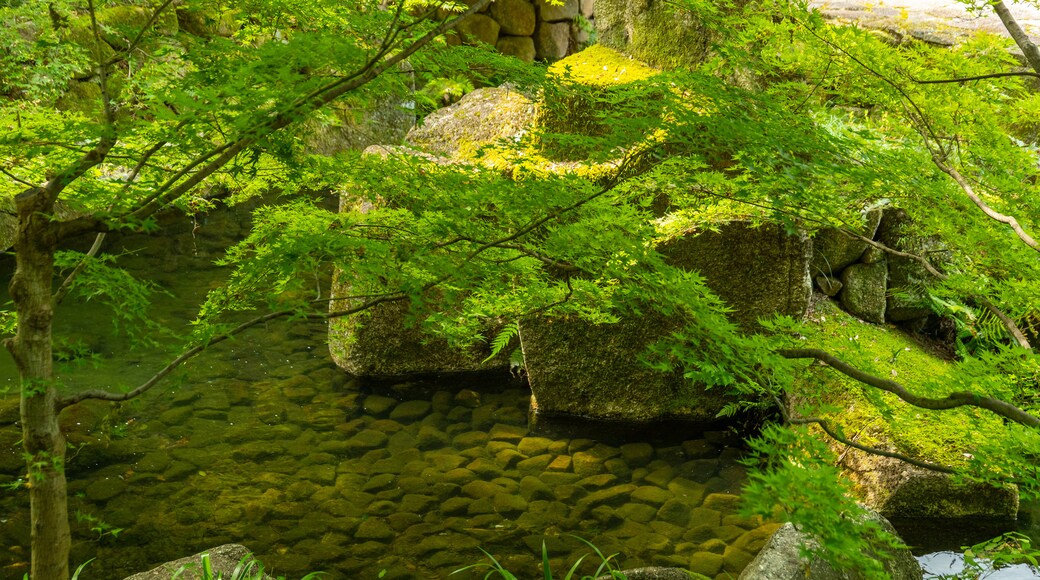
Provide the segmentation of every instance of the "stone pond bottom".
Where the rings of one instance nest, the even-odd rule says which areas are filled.
[[[744,478],[735,439],[724,432],[661,433],[659,440],[571,439],[528,432],[528,391],[516,388],[492,393],[453,388],[403,400],[361,392],[319,357],[301,356],[283,372],[267,372],[268,380],[216,379],[162,398],[162,407],[84,408],[65,421],[95,426],[85,447],[70,461],[70,509],[125,530],[116,537],[95,529],[89,518],[74,524],[74,562],[95,558],[86,578],[119,578],[214,545],[235,541],[250,547],[272,572],[294,578],[314,569],[328,571],[334,579],[438,578],[484,557],[478,548],[486,549],[521,578],[539,577],[541,545],[546,542],[555,571],[562,571],[588,550],[569,534],[587,539],[628,567],[648,565],[678,566],[719,579],[736,577],[777,527],[737,516],[737,494]],[[29,550],[26,495],[6,493],[0,503],[0,577],[21,577]],[[15,451],[5,439],[1,452],[6,466]]]

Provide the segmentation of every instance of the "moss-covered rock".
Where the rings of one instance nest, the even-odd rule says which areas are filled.
[[[644,0],[597,0],[595,7],[597,38],[601,44],[624,52],[652,65],[664,68],[698,65],[709,56],[711,47],[718,37],[718,32],[706,25],[692,13],[668,2]]]
[[[885,262],[871,264],[856,264],[849,266],[842,271],[842,278],[841,305],[850,313],[866,321],[880,324],[885,321],[887,280],[888,270]]]
[[[471,43],[475,43],[479,42],[494,46],[497,42],[501,27],[499,23],[493,19],[483,14],[474,14],[464,20],[456,27],[456,31],[461,35],[464,42]]]
[[[457,158],[474,151],[480,147],[503,139],[516,137],[530,128],[535,116],[535,103],[519,92],[504,86],[502,87],[478,89],[468,94],[452,106],[440,109],[427,116],[422,123],[408,132],[407,140],[410,144],[424,148],[436,154]]]
[[[320,120],[309,120],[303,128],[303,138],[309,151],[316,154],[331,156],[343,151],[361,150],[374,145],[392,145],[401,143],[407,133],[414,125],[415,117],[412,111],[404,107],[402,98],[393,98],[365,106],[347,101],[338,101],[327,107],[327,115]]]
[[[639,361],[639,355],[651,344],[676,328],[675,322],[651,315],[598,326],[575,319],[529,319],[521,322],[521,342],[533,398],[540,413],[641,420],[670,416],[710,423],[729,400],[721,392],[690,384],[678,375],[653,371]],[[801,319],[812,295],[808,272],[810,242],[805,235],[789,235],[777,226],[753,227],[745,222],[733,222],[716,231],[674,239],[661,249],[673,264],[702,273],[708,286],[733,308],[732,318],[747,329],[758,329],[757,320],[781,313]]]
[[[821,274],[833,277],[840,273],[844,268],[858,261],[868,247],[867,243],[850,237],[835,229],[827,228],[814,233],[812,271],[813,275]],[[863,216],[864,222],[857,233],[869,239],[873,238],[878,228],[882,215],[882,210],[867,211]]]
[[[199,8],[197,4],[190,7],[184,6],[178,7],[176,13],[177,22],[183,31],[193,35],[206,38],[215,36],[224,37],[230,37],[235,31],[235,12],[230,10],[222,10],[216,7]]]
[[[548,132],[565,135],[600,136],[609,134],[614,127],[603,121],[604,113],[617,108],[617,91],[634,91],[639,82],[652,78],[661,72],[608,47],[593,45],[580,52],[559,60],[549,67],[549,81],[546,85],[544,100],[539,110],[537,123]],[[581,158],[587,154],[591,145],[578,146],[566,143],[557,143],[555,137],[545,136],[543,145],[548,153],[571,159]],[[630,136],[632,144],[644,138],[641,132]],[[654,98],[648,93],[640,99],[652,103]],[[628,98],[637,98],[629,93]],[[658,89],[648,88],[651,92]]]
[[[806,561],[802,559],[801,552],[806,544],[814,542],[804,533],[794,528],[789,522],[775,532],[761,551],[742,571],[739,580],[801,580],[805,578],[824,580],[861,580],[865,577],[856,571],[835,570],[828,564],[817,558]],[[878,550],[875,556],[884,563],[885,569],[893,580],[920,580],[923,576],[922,570],[908,547],[893,553]],[[896,534],[890,523],[879,515],[873,514],[869,517],[875,520],[890,534]]]
[[[845,433],[857,433],[859,444],[896,452],[921,460],[955,467],[963,464],[967,455],[975,451],[977,441],[988,429],[1003,430],[1000,418],[962,409],[928,412],[908,405],[887,393],[864,396],[861,384],[830,370],[812,364],[800,376],[808,392],[822,392],[823,404],[842,409],[822,416],[841,425]],[[1016,517],[1019,497],[1014,489],[979,485],[963,486],[955,484],[948,476],[912,467],[898,460],[864,453],[828,439],[836,453],[841,453],[845,473],[851,479],[858,497],[867,505],[887,517]],[[936,356],[893,326],[868,324],[850,316],[825,297],[815,296],[809,317],[805,345],[821,347],[868,373],[898,381],[922,396],[940,397],[948,394],[943,379],[958,371],[955,365]],[[792,409],[798,411],[801,388],[797,386],[788,396]],[[889,421],[879,421],[883,410]]]
[[[888,272],[889,282],[886,318],[894,322],[911,320],[925,317],[931,313],[931,301],[927,290],[928,286],[935,282],[934,277],[916,260],[899,256],[889,256],[888,261]],[[886,246],[916,255],[927,256],[932,263],[941,266],[943,257],[944,245],[936,238],[912,234],[912,223],[907,213],[901,209],[890,209],[885,211],[877,233],[878,240]]]
[[[534,41],[530,36],[513,36],[501,35],[496,45],[496,49],[503,54],[515,57],[529,63],[534,61],[536,53]]]
[[[530,36],[534,31],[537,22],[534,4],[527,0],[498,0],[493,2],[489,11],[492,17],[500,24],[502,34],[514,36]]]
[[[809,275],[809,264],[812,253],[812,241],[803,233],[790,234],[780,226],[768,224],[758,225],[748,222],[734,221],[721,226],[718,230],[675,238],[665,243],[660,249],[673,265],[699,272],[705,279],[707,286],[734,310],[729,317],[748,331],[757,331],[759,318],[768,318],[777,313],[789,315],[796,319],[804,317],[812,295],[812,285]]]
[[[543,60],[553,61],[564,58],[569,51],[571,35],[571,26],[569,22],[540,22],[535,31],[534,38],[536,58]]]

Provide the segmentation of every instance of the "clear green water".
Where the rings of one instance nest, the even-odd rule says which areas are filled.
[[[538,574],[537,555],[544,538],[559,569],[586,551],[566,534],[577,534],[612,552],[620,552],[627,567],[650,564],[691,566],[721,577],[738,574],[771,531],[734,515],[736,496],[743,474],[725,433],[691,433],[665,443],[613,442],[534,435],[527,428],[528,392],[489,384],[480,394],[444,385],[425,396],[412,395],[403,401],[361,391],[331,364],[314,336],[293,335],[286,327],[271,327],[259,347],[242,342],[212,353],[197,370],[175,381],[175,387],[122,406],[88,405],[64,418],[74,428],[70,439],[85,445],[69,460],[71,507],[125,530],[116,538],[91,533],[87,523],[77,523],[73,561],[96,558],[90,578],[118,578],[226,541],[245,544],[275,572],[294,576],[314,569],[342,578],[418,578],[439,578],[482,557],[479,547],[489,550],[524,578]],[[29,539],[24,494],[7,494],[0,510],[7,515],[0,536],[4,578],[23,569]]]
[[[275,573],[294,577],[315,569],[330,572],[334,578],[441,578],[490,552],[522,578],[540,576],[540,549],[545,540],[557,572],[588,551],[571,534],[590,540],[628,567],[655,565],[681,566],[720,578],[736,577],[774,528],[735,515],[737,494],[744,476],[735,439],[726,433],[681,432],[671,426],[636,434],[601,429],[578,438],[565,432],[534,433],[527,427],[528,391],[504,380],[476,386],[444,382],[426,390],[391,385],[379,392],[361,387],[330,362],[324,328],[271,324],[239,340],[218,346],[148,394],[122,405],[87,403],[66,411],[62,419],[74,448],[68,462],[70,509],[124,530],[117,536],[96,533],[90,520],[74,521],[73,563],[94,559],[86,578],[120,578],[228,541],[246,545]],[[62,369],[59,374],[68,388],[135,386],[168,361],[174,349],[134,351],[112,333],[108,314],[91,304],[68,302],[59,312],[58,333],[84,342],[100,355],[99,366]],[[182,239],[179,254],[166,245],[130,257],[143,265],[163,263],[158,280],[171,294],[158,302],[154,318],[176,329],[191,319],[199,297],[220,278],[210,265],[213,255]],[[0,578],[19,578],[26,569],[29,546],[27,494],[4,489],[0,494]],[[14,417],[0,421],[0,484],[11,483],[24,472]],[[8,356],[0,357],[0,385],[13,391],[0,405],[11,407],[16,378]]]

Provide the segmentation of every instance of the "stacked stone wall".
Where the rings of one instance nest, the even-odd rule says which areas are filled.
[[[554,5],[544,0],[496,0],[482,11],[469,17],[458,26],[456,40],[467,43],[484,43],[494,46],[501,52],[529,62],[536,60],[554,61],[578,51],[591,41],[590,34],[594,20],[593,0],[564,0],[563,5]]]

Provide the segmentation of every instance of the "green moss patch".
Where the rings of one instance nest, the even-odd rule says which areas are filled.
[[[604,88],[645,80],[660,74],[659,70],[647,66],[617,51],[601,45],[594,45],[582,51],[569,56],[554,63],[548,69],[549,74],[557,78],[565,78],[571,82],[588,86]]]
[[[608,151],[638,143],[648,130],[646,121],[661,113],[654,110],[653,103],[661,102],[661,87],[645,82],[657,76],[660,72],[614,50],[599,45],[595,45],[550,65],[542,105],[539,110],[538,123],[543,132],[543,148],[546,154],[558,159],[579,159],[595,151]],[[627,123],[625,119],[641,119],[640,123]],[[610,124],[605,119],[608,115],[613,118]]]
[[[930,411],[910,406],[893,395],[865,386],[826,367],[809,365],[799,380],[804,386],[795,388],[800,393],[820,392],[819,399],[801,400],[823,411],[822,416],[841,426],[846,436],[866,445],[884,447],[890,445],[897,451],[916,458],[951,466],[962,465],[986,431],[1003,427],[1000,419],[985,411],[969,408],[941,411]],[[907,335],[890,325],[876,325],[863,322],[842,311],[831,300],[821,299],[814,304],[804,346],[824,349],[851,364],[872,374],[898,382],[914,393],[937,398],[949,394],[951,389],[943,387],[957,373],[957,364],[933,355]]]

